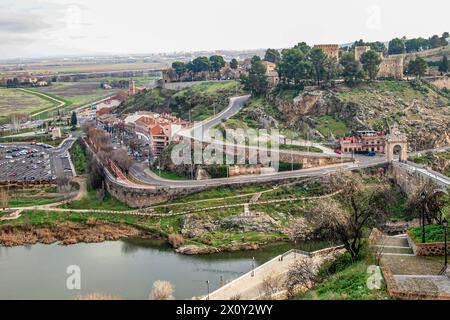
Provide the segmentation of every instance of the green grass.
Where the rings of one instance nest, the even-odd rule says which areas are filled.
[[[234,232],[223,230],[203,234],[196,238],[192,239],[192,241],[199,242],[211,246],[218,247],[232,244],[236,244],[251,243],[257,244],[283,240],[287,240],[286,236],[278,233],[249,232]]]
[[[175,180],[188,180],[188,178],[187,177],[181,176],[176,173],[168,171],[160,170],[154,170],[154,173],[164,179]]]
[[[97,196],[97,190],[89,189],[86,197],[85,197],[80,200],[70,202],[70,203],[59,206],[62,208],[71,209],[92,209],[107,210],[122,211],[131,210],[132,208],[125,204],[121,202],[106,191],[104,199],[99,199]]]
[[[47,144],[55,147],[59,145],[65,138],[61,138],[54,140],[52,139],[51,135],[47,134],[43,134],[45,135],[32,136],[28,136],[24,137],[23,136],[15,137],[0,137],[0,142],[10,143],[13,142],[38,142]]]
[[[3,225],[19,226],[23,225],[42,226],[49,226],[58,223],[67,222],[82,223],[90,218],[94,218],[100,221],[107,221],[115,223],[125,223],[156,233],[166,236],[171,233],[178,233],[180,228],[179,217],[145,217],[115,214],[95,213],[76,213],[35,211],[24,211],[18,219],[7,221],[0,221],[0,226]]]
[[[240,188],[226,187],[219,187],[209,190],[203,191],[186,196],[176,199],[178,200],[171,201],[171,203],[175,202],[179,202],[181,203],[199,200],[218,198],[228,197],[233,196],[259,192],[271,189],[273,188],[270,186],[264,186],[251,185]]]
[[[104,82],[123,81],[127,81],[131,80],[135,81],[135,85],[138,87],[148,84],[154,80],[157,80],[161,78],[158,76],[152,76],[148,75],[150,76],[142,76],[120,77],[112,77],[114,76],[108,77],[97,78],[83,79],[78,82],[92,82],[99,83]]]
[[[319,153],[323,153],[323,150],[314,146],[303,146],[297,145],[283,144],[279,144],[279,149],[282,150],[291,150],[303,152],[310,152]]]
[[[317,122],[317,129],[324,137],[328,137],[332,134],[335,136],[345,136],[349,130],[349,129],[343,121],[335,119],[333,116],[325,115],[324,116],[316,117],[315,119]]]
[[[444,229],[442,225],[433,224],[431,225],[426,225],[425,228],[425,240],[427,243],[438,242],[444,242]],[[411,237],[415,242],[420,243],[422,242],[422,227],[413,227],[415,228],[410,228],[408,231]],[[450,239],[449,237],[448,235],[448,239]]]
[[[386,286],[384,282],[379,290],[370,290],[367,286],[367,280],[371,274],[367,272],[367,268],[374,263],[368,259],[363,259],[359,262],[352,262],[345,258],[337,258],[343,263],[335,264],[334,263],[332,275],[328,276],[312,290],[294,297],[297,300],[384,300],[389,299],[389,295]],[[323,272],[323,267],[321,271]]]
[[[50,108],[55,106],[55,102],[44,98],[44,97],[31,94],[18,89],[0,88],[0,123],[7,121],[10,115],[15,114],[20,114],[27,115],[43,110]]]
[[[88,160],[85,151],[79,143],[78,141],[74,143],[69,151],[70,153],[71,159],[74,165],[76,171],[78,175],[86,173],[87,162]]]
[[[10,207],[14,208],[21,207],[30,207],[44,205],[54,203],[62,200],[62,198],[40,198],[36,199],[30,198],[13,198],[8,201]]]

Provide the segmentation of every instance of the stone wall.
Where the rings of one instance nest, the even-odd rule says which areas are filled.
[[[360,61],[362,54],[370,50],[370,46],[355,46],[355,52],[354,50],[355,59],[356,61]]]
[[[349,157],[329,157],[325,155],[321,156],[310,156],[298,154],[294,154],[279,152],[279,161],[282,162],[291,163],[292,160],[295,163],[299,163],[303,165],[302,169],[312,168],[322,166],[349,162],[353,162],[353,159]]]
[[[394,56],[390,57],[384,58],[383,59],[379,67],[378,78],[390,78],[401,79],[403,78],[404,60],[402,56]]]
[[[382,264],[381,268],[387,287],[387,289],[391,298],[405,300],[450,300],[450,294],[446,293],[434,293],[430,292],[414,291],[415,292],[402,290],[398,286],[392,272],[387,266],[383,265]]]
[[[390,165],[390,170],[394,179],[396,183],[402,190],[404,192],[408,194],[416,191],[416,189],[429,180],[429,178],[417,172],[413,172],[403,169],[401,166],[393,164],[395,165]]]
[[[319,45],[314,45],[314,48],[318,48],[322,50],[326,55],[337,60],[339,59],[339,45],[335,44],[317,44]]]
[[[441,256],[445,255],[445,243],[443,242],[425,243],[416,243],[411,237],[408,232],[407,237],[409,244],[412,248],[414,253],[415,254],[419,256]],[[447,245],[447,249],[449,253],[450,251],[450,241]]]
[[[214,185],[210,186],[184,187],[166,187],[160,186],[141,188],[123,185],[113,180],[115,179],[106,175],[105,182],[106,180],[107,189],[113,196],[131,207],[138,208],[144,207],[161,203],[184,196],[206,190],[214,189],[218,187]],[[249,185],[270,185],[274,183],[271,181],[260,181],[258,182],[236,182],[227,186],[231,188],[240,188]],[[277,183],[284,184],[297,181],[309,180],[309,178],[294,177],[277,180]]]

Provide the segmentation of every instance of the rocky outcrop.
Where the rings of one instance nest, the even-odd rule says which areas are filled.
[[[231,244],[217,247],[207,246],[187,245],[176,249],[176,252],[181,254],[192,255],[207,254],[223,252],[229,252],[242,251],[255,250],[259,249],[259,245],[250,243],[246,243],[242,244],[233,243]]]
[[[194,215],[186,216],[182,219],[181,224],[182,227],[181,232],[185,238],[195,238],[207,233],[216,231],[221,229],[234,232],[259,232],[268,233],[281,232],[282,230],[280,222],[267,215],[255,215],[251,216],[230,216],[220,220],[207,217],[199,217]]]

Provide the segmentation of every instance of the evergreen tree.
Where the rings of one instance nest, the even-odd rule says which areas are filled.
[[[379,54],[373,50],[369,50],[361,55],[361,59],[360,60],[363,66],[364,71],[366,71],[370,79],[373,80],[377,77],[379,69],[379,66],[382,60]]]
[[[77,125],[77,116],[75,112],[72,112],[71,118],[70,120],[70,124],[72,127],[76,127]]]
[[[448,72],[449,68],[449,65],[447,56],[443,56],[442,60],[439,67],[439,71],[444,72]]]

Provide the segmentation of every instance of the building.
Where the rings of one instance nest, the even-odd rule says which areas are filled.
[[[385,137],[383,133],[382,132],[378,132],[372,131],[373,132],[368,132],[361,135],[362,149],[363,151],[370,152],[384,153],[385,151]]]
[[[355,46],[354,52],[355,58],[356,61],[360,61],[362,54],[363,54],[371,49],[370,46]]]
[[[126,132],[136,135],[138,139],[144,140],[149,144],[154,155],[159,155],[161,151],[171,143],[175,138],[177,132],[188,125],[188,122],[169,114],[160,114],[152,112],[141,111],[134,114],[126,116],[123,120],[123,127]]]
[[[153,127],[152,127],[150,131],[150,144],[153,154],[158,155],[160,155],[163,150],[169,145],[170,141],[171,141],[169,137],[166,133],[164,128],[162,126],[158,125]]]
[[[337,62],[339,59],[339,45],[335,44],[317,44],[319,45],[314,45],[314,48],[317,48],[322,50],[327,56],[332,58],[336,60]]]
[[[404,67],[404,59],[402,55],[397,55],[399,56],[391,56],[383,59],[379,67],[378,78],[390,78],[399,79],[399,80],[403,79]]]
[[[338,143],[340,146],[341,151],[344,153],[354,153],[361,152],[362,150],[362,143],[360,139],[355,137],[346,137],[338,139]]]
[[[262,61],[266,68],[266,74],[269,84],[270,87],[276,86],[279,82],[279,75],[277,71],[276,70],[276,64],[268,61]]]
[[[368,152],[385,153],[385,137],[383,133],[370,130],[366,131],[359,131],[358,136],[354,137],[349,137],[339,138],[337,142],[340,148],[343,153],[355,153]]]
[[[61,128],[59,127],[53,127],[51,130],[51,132],[52,140],[56,140],[61,138],[62,136],[61,132]]]

